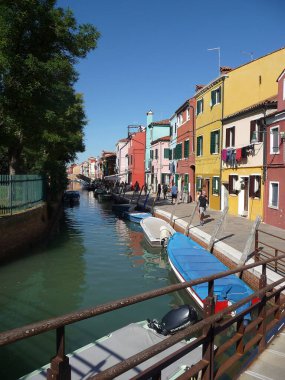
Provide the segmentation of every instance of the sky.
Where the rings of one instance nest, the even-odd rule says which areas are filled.
[[[79,24],[92,23],[102,35],[98,42],[98,47],[76,65],[79,75],[79,79],[75,86],[77,92],[83,93],[87,120],[85,131],[85,152],[78,154],[77,160],[78,164],[91,156],[98,157],[102,151],[115,151],[115,144],[119,139],[127,137],[127,126],[135,124],[146,125],[146,113],[151,109],[154,114],[154,121],[170,118],[183,103],[194,95],[196,84],[207,84],[219,75],[219,58],[218,50],[207,50],[219,46],[221,66],[237,67],[271,52],[285,46],[285,0],[57,0],[57,6],[71,9]]]

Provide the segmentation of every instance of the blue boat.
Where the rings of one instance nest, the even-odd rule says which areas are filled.
[[[169,261],[172,268],[176,276],[180,282],[185,282],[216,274],[230,269],[222,263],[212,254],[200,245],[184,235],[178,232],[169,238],[167,249]],[[216,299],[215,312],[218,312],[234,303],[239,301],[255,292],[242,280],[233,274],[214,281],[214,292]],[[208,283],[202,283],[186,289],[201,309],[203,309],[205,300],[208,294]],[[249,303],[237,309],[238,313],[250,306]]]
[[[140,223],[141,220],[152,216],[152,214],[147,212],[141,212],[137,211],[129,212],[131,211],[126,211],[123,213],[123,217],[131,221],[136,223]]]

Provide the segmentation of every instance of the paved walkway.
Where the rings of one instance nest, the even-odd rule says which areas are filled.
[[[264,380],[279,380],[285,378],[285,333],[283,326],[282,324],[274,338],[269,344],[265,351],[254,360],[238,379],[241,380],[253,380],[257,379]],[[217,237],[218,241],[215,246],[220,247],[220,251],[224,250],[224,254],[238,260],[245,247],[249,235],[254,222],[242,217],[232,216],[228,214],[222,229]],[[181,227],[187,225],[195,207],[195,203],[180,203],[176,206],[171,204],[170,200],[160,200],[155,203],[155,212],[169,219],[171,213],[174,211],[174,216],[173,221]],[[204,226],[200,226],[198,212],[196,211],[190,232],[199,237],[207,242],[215,229],[218,220],[221,216],[221,212],[209,209],[206,213],[207,214]],[[284,241],[282,241],[277,238],[259,232],[259,236],[261,241],[267,244],[285,251]],[[278,237],[285,238],[285,230],[261,223],[259,230],[269,233]],[[281,277],[270,270],[271,274],[268,277],[268,282],[275,281]],[[149,208],[153,205],[153,198],[148,201]],[[142,196],[139,203],[144,204],[145,197]],[[130,193],[126,195],[130,199],[132,194]],[[252,244],[252,252],[254,249],[254,244]],[[267,246],[265,250],[269,251]]]

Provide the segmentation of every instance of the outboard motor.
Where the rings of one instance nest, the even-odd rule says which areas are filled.
[[[168,241],[171,235],[171,233],[166,226],[161,226],[160,229],[160,242],[161,246],[166,247],[168,243]]]
[[[152,321],[148,320],[148,327],[153,329],[160,334],[164,335],[164,336],[172,334],[191,325],[195,324],[198,320],[198,315],[196,310],[193,306],[189,305],[183,305],[176,309],[171,310],[163,317],[160,323],[155,320]]]

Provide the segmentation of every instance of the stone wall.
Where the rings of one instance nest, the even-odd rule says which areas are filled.
[[[21,257],[37,244],[47,238],[53,227],[59,215],[62,208],[60,203],[54,203],[52,204],[45,204],[30,210],[14,215],[2,217],[0,219],[0,263],[2,262],[11,260],[17,257]]]

